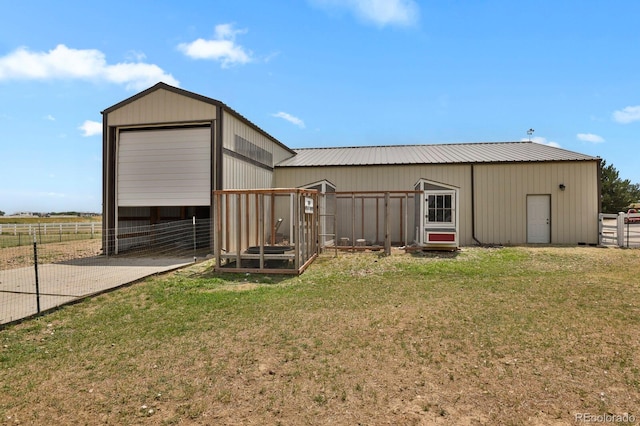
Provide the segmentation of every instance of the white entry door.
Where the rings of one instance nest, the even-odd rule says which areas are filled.
[[[539,243],[546,244],[550,243],[551,227],[551,220],[550,195],[527,195],[527,243]]]

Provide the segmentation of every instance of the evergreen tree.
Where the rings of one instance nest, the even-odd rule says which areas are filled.
[[[624,180],[620,179],[618,170],[612,165],[607,165],[605,159],[601,163],[601,191],[602,213],[617,213],[625,210],[633,203],[640,202],[640,185],[631,183],[629,179]]]

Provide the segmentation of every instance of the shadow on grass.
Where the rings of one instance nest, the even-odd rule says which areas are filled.
[[[215,263],[210,261],[203,269],[191,272],[186,276],[191,279],[212,280],[233,283],[246,283],[248,282],[262,284],[278,284],[296,277],[296,275],[284,274],[247,273],[214,271]]]
[[[441,259],[454,259],[458,257],[461,251],[458,250],[452,251],[434,250],[429,251],[416,251],[411,253],[411,256],[415,258]]]

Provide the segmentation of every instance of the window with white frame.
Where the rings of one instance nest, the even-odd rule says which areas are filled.
[[[447,225],[454,224],[455,220],[455,196],[454,192],[450,192],[436,191],[438,192],[426,193],[426,202],[427,206],[426,217],[426,222],[430,224],[438,224]]]

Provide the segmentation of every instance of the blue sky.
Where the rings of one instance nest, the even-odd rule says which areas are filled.
[[[640,1],[568,1],[564,0],[527,2],[495,0],[472,1],[355,0],[115,1],[64,1],[0,0],[0,209],[8,213],[19,211],[101,211],[101,111],[160,81],[222,101],[292,148],[309,147],[511,141],[528,140],[527,129],[534,129],[533,140],[600,157],[620,170],[621,177],[640,183],[640,25]]]

